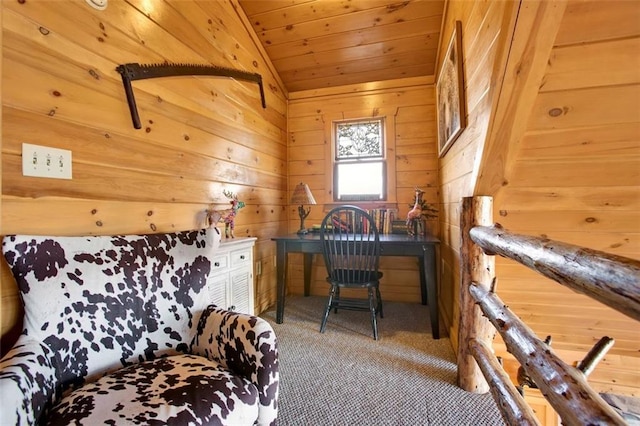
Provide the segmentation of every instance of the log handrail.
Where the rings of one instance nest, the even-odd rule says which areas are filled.
[[[479,367],[489,383],[491,392],[495,400],[500,402],[500,407],[504,418],[507,423],[520,426],[535,425],[540,425],[532,409],[528,406],[516,388],[511,382],[506,372],[505,372],[490,348],[486,343],[474,338],[469,340],[469,348]]]
[[[515,234],[505,230],[498,224],[487,226],[492,210],[481,207],[492,204],[491,197],[469,197],[462,200],[461,225],[461,266],[460,313],[458,340],[458,385],[467,391],[480,392],[488,387],[487,380],[491,382],[491,390],[505,421],[511,425],[526,423],[535,424],[523,398],[513,393],[513,386],[507,374],[498,370],[497,358],[489,350],[493,337],[486,331],[488,322],[501,334],[508,351],[518,360],[525,371],[559,415],[565,425],[599,424],[616,425],[626,424],[620,415],[587,384],[586,377],[613,342],[612,338],[605,337],[591,350],[577,368],[566,364],[555,354],[548,344],[537,338],[534,332],[511,311],[495,293],[496,278],[486,281],[493,272],[483,275],[478,272],[493,264],[486,259],[500,255],[514,260],[561,284],[601,302],[635,319],[640,321],[640,261],[538,237]],[[476,361],[472,365],[468,361],[470,356]]]
[[[481,226],[470,229],[470,238],[487,253],[500,255],[515,260],[524,265],[561,284],[601,302],[640,322],[640,261],[599,251],[538,237],[521,235],[509,232],[497,224],[491,227]]]
[[[495,293],[489,292],[476,285],[471,285],[469,290],[485,314],[501,335],[508,350],[518,361],[562,419],[564,424],[569,425],[601,424],[606,425],[626,424],[622,418],[587,384],[584,374],[579,370],[566,364],[553,352],[552,348],[536,337],[535,333],[511,311]]]

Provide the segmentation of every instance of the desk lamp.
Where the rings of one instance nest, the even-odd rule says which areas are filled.
[[[300,228],[297,233],[300,235],[307,234],[308,230],[305,228],[304,223],[305,218],[309,215],[310,211],[310,207],[305,210],[304,205],[315,205],[316,202],[312,194],[310,189],[307,184],[300,182],[295,188],[291,200],[291,204],[299,204],[298,211],[300,218]]]

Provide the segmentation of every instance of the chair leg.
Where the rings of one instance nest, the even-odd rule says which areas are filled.
[[[337,287],[336,286],[332,286],[330,291],[329,296],[326,307],[321,324],[320,333],[324,333],[327,321],[333,302],[334,295],[336,291]]]
[[[369,302],[371,317],[372,329],[373,327],[374,340],[378,340],[377,322],[376,305],[374,298],[374,295],[373,288],[369,287],[368,290]]]
[[[334,313],[338,314],[338,307],[340,300],[340,287],[336,286],[335,289],[335,296]]]
[[[382,299],[380,293],[379,287],[376,287],[376,292],[377,302],[377,309],[379,313],[381,318],[385,317],[383,315]]]

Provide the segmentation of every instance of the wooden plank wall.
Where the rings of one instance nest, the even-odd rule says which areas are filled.
[[[435,102],[432,78],[415,78],[363,85],[345,86],[340,88],[290,93],[289,110],[289,143],[288,164],[290,188],[301,181],[309,185],[318,204],[311,207],[311,213],[304,225],[319,224],[324,216],[333,206],[330,177],[332,172],[330,150],[332,120],[377,116],[386,117],[389,142],[395,146],[395,152],[389,157],[389,169],[396,172],[390,174],[390,199],[381,204],[359,204],[363,209],[385,206],[399,209],[399,217],[405,217],[413,202],[415,186],[425,190],[425,201],[438,205]],[[382,257],[381,266],[385,276],[380,284],[384,300],[420,302],[419,280],[417,261],[411,258],[388,258]],[[292,254],[289,263],[289,293],[303,294],[302,255]],[[320,255],[315,257],[311,293],[318,295],[327,295],[326,272]],[[297,206],[289,205],[289,232],[295,232],[300,227]],[[428,220],[428,227],[436,236],[438,231],[438,219]]]
[[[449,328],[453,346],[457,349],[458,311],[458,295],[460,276],[460,230],[459,226],[461,198],[473,195],[475,174],[474,169],[482,156],[482,151],[491,115],[492,106],[495,101],[498,76],[496,65],[501,57],[508,35],[502,28],[507,25],[502,21],[508,20],[515,2],[495,2],[452,0],[447,3],[440,46],[440,53],[447,48],[456,20],[462,21],[463,62],[468,125],[444,157],[440,158],[439,167],[442,202],[441,227],[441,277],[440,308],[444,322]]]
[[[262,263],[262,275],[257,277],[256,312],[261,311],[275,302],[274,246],[269,237],[287,230],[286,97],[278,77],[270,71],[271,66],[246,29],[245,19],[232,2],[188,1],[171,0],[148,2],[142,0],[110,1],[105,11],[93,10],[83,0],[55,1],[2,1],[2,60],[4,64],[2,80],[2,232],[65,235],[146,233],[194,229],[204,226],[202,213],[211,202],[223,208],[229,205],[221,191],[232,190],[248,205],[237,215],[236,236],[257,236],[256,260]],[[134,130],[117,65],[126,62],[160,63],[165,61],[217,65],[260,73],[264,79],[267,109],[262,109],[257,85],[225,78],[189,77],[135,81],[133,85],[143,128]],[[21,146],[23,142],[71,150],[73,154],[73,180],[61,180],[23,177],[21,173]],[[3,335],[17,324],[19,313],[15,284],[3,264],[1,330]]]
[[[494,197],[495,220],[510,230],[526,234],[538,235],[640,260],[640,20],[640,8],[637,2],[569,1],[539,91],[508,182]],[[616,344],[590,377],[590,384],[600,391],[640,396],[640,327],[637,322],[605,306],[553,283],[518,265],[497,259],[498,292],[506,303],[542,337],[551,334],[554,346],[568,362],[579,361],[600,337],[607,335],[616,339]],[[496,342],[496,353],[509,359],[502,343]]]

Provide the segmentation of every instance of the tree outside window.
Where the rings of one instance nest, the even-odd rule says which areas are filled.
[[[384,119],[374,119],[334,122],[334,150],[335,154],[334,163],[334,200],[339,201],[378,201],[386,199],[386,164],[384,130]]]

